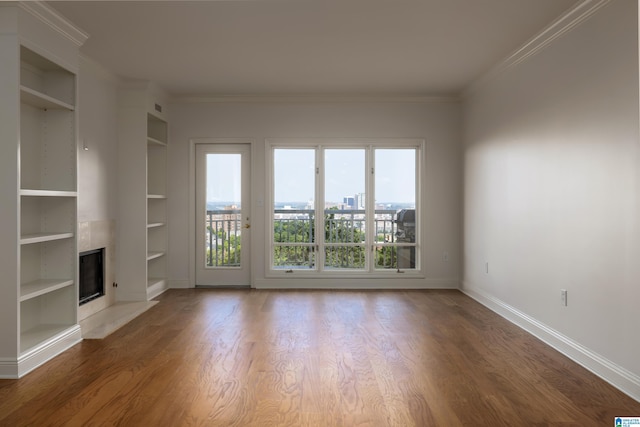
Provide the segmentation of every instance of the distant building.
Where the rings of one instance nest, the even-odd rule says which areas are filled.
[[[355,205],[355,197],[350,197],[348,196],[343,198],[343,202],[345,209],[354,209]]]

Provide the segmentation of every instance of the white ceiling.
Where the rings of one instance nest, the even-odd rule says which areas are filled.
[[[575,4],[576,0],[264,0],[231,1],[103,1],[48,2],[53,7],[90,35],[81,51],[119,76],[154,81],[173,95],[202,97],[232,95],[269,96],[326,95],[424,96],[455,95]]]

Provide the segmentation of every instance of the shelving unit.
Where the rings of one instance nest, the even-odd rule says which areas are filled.
[[[0,269],[3,273],[0,298],[0,378],[18,378],[81,340],[81,334],[77,319],[78,302],[77,206],[77,143],[76,77],[79,46],[87,37],[46,6],[39,3],[15,3],[0,7],[0,108],[3,113],[0,117],[0,169],[4,172],[0,187],[0,215],[3,219],[0,229]]]
[[[77,256],[75,236],[77,203],[76,178],[76,153],[75,74],[21,45],[20,101],[20,224],[21,228],[20,243],[21,247],[20,256],[21,273],[20,288],[20,355],[51,339],[70,328],[77,327],[77,307],[76,286]]]
[[[147,119],[147,245],[148,250],[147,265],[147,287],[149,296],[166,289],[166,262],[167,240],[166,213],[167,209],[166,202],[166,173],[168,133],[167,124],[164,120],[148,112]]]
[[[133,84],[121,94],[122,104],[120,110],[120,152],[123,153],[121,167],[121,177],[122,193],[120,218],[125,219],[126,224],[120,227],[118,237],[120,244],[125,246],[126,253],[119,257],[118,272],[119,283],[118,292],[118,300],[147,300],[153,298],[168,288],[166,279],[168,242],[167,223],[167,194],[166,171],[168,140],[168,126],[166,118],[162,111],[163,97],[153,85],[146,83]],[[147,164],[145,169],[139,168],[140,164]]]

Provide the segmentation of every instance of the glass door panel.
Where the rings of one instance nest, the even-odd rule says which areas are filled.
[[[243,217],[242,216],[242,191],[241,154],[233,153],[208,153],[206,157],[207,176],[206,181],[206,205],[207,211],[205,236],[207,244],[207,255],[205,259],[206,267],[227,268],[241,266],[241,242]]]

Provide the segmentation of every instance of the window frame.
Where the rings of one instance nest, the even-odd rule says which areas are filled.
[[[266,177],[265,206],[268,210],[266,214],[265,259],[265,277],[270,278],[299,277],[312,278],[391,278],[409,278],[413,279],[425,277],[424,270],[425,238],[422,217],[424,217],[424,202],[425,152],[426,144],[424,139],[410,138],[269,138],[265,140]],[[317,233],[314,245],[315,262],[312,268],[287,269],[274,267],[274,205],[275,201],[274,162],[275,149],[314,149],[316,171],[314,189],[314,218],[316,230],[324,229],[325,208],[319,213],[316,208],[325,206],[325,164],[324,159],[325,149],[365,149],[365,221],[375,221],[375,149],[415,149],[415,209],[418,214],[415,219],[416,235],[416,242],[412,244],[402,243],[387,243],[375,242],[375,230],[371,226],[366,226],[365,248],[366,258],[364,269],[327,269],[324,265],[324,251],[326,247],[324,233]],[[386,269],[376,268],[374,258],[371,254],[375,248],[380,246],[415,247],[415,269]],[[334,243],[329,246],[341,246]]]

